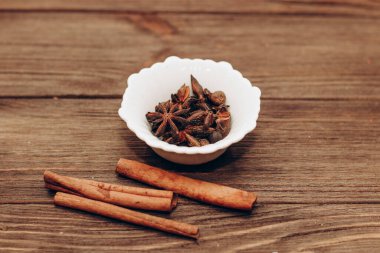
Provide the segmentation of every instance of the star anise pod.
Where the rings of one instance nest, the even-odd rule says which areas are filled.
[[[210,127],[214,124],[214,113],[212,111],[208,111],[204,119],[204,128],[206,129]]]
[[[207,114],[205,111],[201,110],[195,110],[197,111],[193,111],[190,115],[186,120],[187,120],[188,124],[194,125],[198,125],[203,123],[205,118]]]
[[[197,111],[193,111],[187,119],[189,125],[203,125],[204,127],[204,129],[206,129],[214,124],[214,114],[212,110],[206,110],[208,111],[202,110],[195,110]]]
[[[177,126],[175,123],[179,124],[184,127],[187,123],[186,119],[180,116],[187,114],[190,109],[178,109],[178,105],[172,103],[169,101],[164,103],[159,103],[156,108],[156,112],[148,112],[146,115],[147,121],[153,125],[158,126],[154,134],[160,138],[165,132],[168,125],[173,132],[180,132]]]
[[[192,74],[191,76],[191,85],[193,92],[198,99],[202,101],[206,100],[205,99],[204,92],[203,93],[203,88],[198,81]]]
[[[204,89],[203,88],[195,77],[191,75],[191,84],[193,92],[195,96],[198,100],[196,104],[196,106],[200,109],[207,111],[211,110],[210,109],[210,106],[207,104],[206,97],[204,93]]]
[[[184,131],[179,131],[176,135],[172,137],[172,141],[173,143],[178,145],[179,144],[185,143],[189,146],[201,146],[201,145],[197,138],[196,138],[188,133],[186,132],[188,131],[182,130]]]
[[[204,94],[211,103],[217,106],[225,104],[226,100],[226,97],[224,92],[223,91],[219,91],[211,92],[207,89],[205,89],[203,90]]]
[[[228,132],[229,133],[231,125],[231,116],[229,112],[227,111],[226,107],[221,107],[223,108],[219,110],[216,115],[217,116],[216,123],[216,127],[217,131],[221,133],[223,137],[227,136]]]
[[[215,130],[214,128],[210,127],[206,129],[205,128],[203,125],[195,126],[188,125],[183,131],[184,131],[189,134],[197,138],[207,138],[210,134],[214,132]]]
[[[194,137],[187,133],[187,132],[183,130],[181,131],[180,131],[176,134],[167,138],[164,139],[164,141],[170,144],[180,145],[184,145],[185,144],[188,146],[201,146],[200,142]]]
[[[209,140],[205,139],[200,139],[199,142],[201,146],[204,146],[210,144]]]
[[[214,143],[222,139],[223,139],[223,138],[222,134],[218,131],[215,131],[209,135],[208,139],[210,143]]]
[[[197,146],[197,147],[201,146],[201,143],[194,137],[186,133],[185,132],[185,137],[187,141],[187,144],[191,147]]]
[[[181,145],[181,144],[185,143],[189,146],[202,146],[202,142],[205,146],[205,141],[204,139],[206,139],[216,130],[213,128],[209,128],[205,130],[203,126],[194,126],[188,125],[182,130],[176,133],[174,133],[169,137],[163,140],[171,144]],[[201,143],[202,138],[203,140]]]
[[[177,92],[176,94],[172,94],[171,96],[173,103],[177,104],[179,109],[184,109],[192,107],[192,106],[198,102],[198,101],[194,96],[190,96],[190,87],[183,84]]]
[[[216,106],[212,106],[211,109],[214,113],[218,113],[216,112],[223,110],[228,110],[229,106],[230,105],[221,104],[223,105]]]

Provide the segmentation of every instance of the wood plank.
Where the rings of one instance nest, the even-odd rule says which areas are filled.
[[[121,97],[126,85],[124,81],[130,74],[170,55],[194,58],[205,58],[228,61],[261,89],[264,98],[345,99],[380,99],[380,60],[380,46],[379,19],[350,18],[346,17],[292,16],[241,15],[187,14],[165,13],[161,14],[87,13],[33,13],[3,12],[0,16],[0,91],[0,97],[25,97],[82,96]]]
[[[78,15],[74,14],[56,15],[25,15],[1,14],[0,19],[1,35],[3,39],[0,45],[1,65],[0,84],[2,96],[24,96],[35,95],[39,96],[52,95],[92,95],[97,94],[106,95],[121,94],[124,85],[120,82],[127,76],[122,76],[126,72],[131,73],[136,70],[134,65],[143,61],[160,50],[160,42],[147,34],[137,31],[136,27],[127,20],[115,16],[111,18],[99,19],[94,15]]]
[[[117,110],[121,101],[114,99],[99,99],[95,100],[63,99],[53,100],[41,99],[2,99],[0,103],[0,143],[0,197],[0,203],[38,203],[45,201],[45,191],[42,187],[41,175],[44,167],[57,167],[59,172],[82,177],[94,177],[103,181],[136,183],[129,180],[118,178],[114,175],[115,164],[120,157],[134,159],[161,167],[178,171],[189,176],[258,192],[259,200],[263,203],[379,203],[380,183],[379,185],[380,159],[378,150],[380,122],[380,103],[373,101],[290,101],[264,100],[257,129],[242,141],[234,145],[221,157],[215,161],[202,166],[180,166],[165,161],[154,154],[152,150],[134,136],[117,116]]]
[[[244,13],[267,14],[330,15],[343,15],[373,17],[379,17],[380,13],[380,7],[379,3],[375,1],[345,0],[321,0],[312,2],[303,0],[293,1],[243,1],[225,0],[217,1],[207,0],[203,1],[187,0],[185,3],[171,0],[163,0],[158,2],[153,0],[147,0],[139,2],[134,1],[112,0],[106,2],[99,0],[39,0],[35,1],[15,0],[3,0],[0,4],[0,10],[18,10],[47,11],[51,10],[72,11],[102,11],[145,12],[159,12],[212,13]]]
[[[201,230],[201,236],[198,242],[183,238],[85,213],[63,208],[55,207],[51,204],[43,205],[39,204],[27,205],[0,205],[0,250],[37,251],[65,252],[69,251],[102,252],[139,251],[144,250],[156,252],[196,252],[206,252],[210,251],[227,252],[345,252],[377,252],[373,249],[380,247],[380,206],[371,204],[357,205],[290,205],[258,204],[252,214],[214,208],[194,203],[189,204],[181,202],[179,207],[170,215],[160,214],[169,218],[199,225]]]

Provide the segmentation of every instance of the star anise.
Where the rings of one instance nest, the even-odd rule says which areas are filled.
[[[187,119],[187,122],[192,125],[198,125],[203,123],[206,115],[208,114],[205,111],[201,110],[195,110],[197,111],[193,111]]]
[[[189,134],[197,138],[207,138],[211,133],[215,131],[215,128],[210,127],[206,128],[203,125],[195,126],[188,125],[183,131],[184,131]]]
[[[217,142],[225,137],[230,132],[231,116],[228,111],[228,107],[225,103],[226,99],[224,92],[220,91],[211,92],[207,89],[203,88],[195,77],[191,75],[191,85],[194,95],[190,96],[190,87],[183,84],[176,93],[171,95],[171,100],[158,104],[155,108],[155,112],[147,112],[146,117],[152,128],[152,132],[162,140],[168,143],[183,146],[202,146]]]
[[[201,146],[200,140],[203,139],[202,143],[205,144],[205,140],[204,139],[208,138],[212,133],[216,131],[214,128],[209,128],[205,130],[203,126],[202,125],[198,126],[194,126],[188,125],[182,130],[176,133],[173,133],[171,137],[164,138],[164,142],[165,141],[171,144],[181,145],[181,144],[185,143],[189,146]]]
[[[199,108],[206,111],[210,110],[210,108],[208,104],[206,103],[206,99],[203,88],[195,77],[191,75],[191,83],[192,89],[194,93],[196,98],[198,99],[197,106]]]
[[[180,145],[186,144],[189,146],[201,146],[201,144],[196,137],[193,136],[186,132],[188,131],[185,130],[181,130],[183,131],[180,131],[176,134],[170,137],[165,140],[165,139],[163,140],[171,144]]]
[[[173,139],[174,144],[180,144],[185,143],[189,146],[193,147],[194,146],[201,146],[200,142],[196,138],[189,134],[185,131],[179,131],[177,135],[172,137]]]
[[[175,123],[179,124],[180,126],[184,126],[187,124],[187,120],[180,116],[184,115],[188,113],[190,109],[178,109],[178,105],[168,101],[164,103],[159,103],[156,108],[156,112],[149,112],[145,115],[150,124],[158,126],[154,134],[159,137],[165,133],[167,126],[175,133],[179,132],[179,129]]]
[[[172,94],[171,96],[173,103],[177,104],[179,109],[184,109],[192,107],[197,101],[196,97],[190,96],[190,87],[183,84],[177,92],[176,94]]]
[[[229,134],[231,123],[231,116],[229,112],[227,111],[226,107],[222,107],[217,113],[216,127],[217,131],[221,133],[223,137],[227,136],[228,132]]]
[[[211,103],[217,106],[225,104],[226,98],[225,93],[223,91],[219,91],[211,92],[207,89],[205,89],[203,90],[204,94]]]

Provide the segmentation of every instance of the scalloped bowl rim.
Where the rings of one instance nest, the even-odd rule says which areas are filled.
[[[252,85],[250,81],[242,76],[241,72],[233,68],[231,64],[225,61],[216,62],[209,59],[198,59],[180,58],[176,56],[170,56],[162,62],[157,62],[150,67],[141,69],[138,73],[131,74],[127,80],[128,86],[125,91],[122,99],[121,106],[118,111],[120,118],[124,120],[127,126],[139,139],[143,141],[152,148],[160,149],[168,152],[172,152],[180,154],[210,154],[222,149],[226,149],[233,144],[238,142],[244,138],[249,133],[255,129],[260,110],[260,99],[261,93],[260,89]],[[169,144],[159,139],[153,135],[149,136],[139,131],[140,126],[137,124],[133,124],[133,121],[129,122],[128,118],[129,114],[128,105],[128,98],[132,93],[130,88],[133,86],[133,79],[137,78],[139,75],[143,75],[145,72],[152,71],[170,62],[171,63],[176,61],[185,61],[200,62],[198,61],[207,62],[213,64],[225,65],[230,71],[234,72],[235,76],[242,79],[252,90],[253,97],[258,100],[258,106],[251,116],[251,120],[240,130],[238,135],[236,135],[232,138],[225,138],[218,142],[200,147],[192,147],[178,146],[173,144]]]

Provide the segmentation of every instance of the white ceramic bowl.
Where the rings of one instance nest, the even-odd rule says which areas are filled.
[[[223,154],[229,146],[242,140],[244,136],[253,130],[256,126],[256,122],[260,109],[260,97],[261,93],[258,87],[253,87],[248,79],[244,78],[240,72],[232,68],[231,64],[224,62],[216,62],[211,60],[193,59],[183,59],[173,56],[167,58],[164,62],[160,62],[153,65],[149,68],[144,68],[138,73],[132,74],[128,79],[128,86],[123,96],[123,100],[119,112],[120,117],[126,122],[129,129],[136,134],[136,136],[152,148],[157,154],[166,159],[173,162],[183,164],[200,164],[208,162]],[[170,94],[175,93],[183,83],[190,85],[190,74],[194,75],[203,87],[207,88],[211,91],[221,90],[225,92],[232,120],[230,133],[223,139],[213,144],[200,147],[190,147],[178,146],[161,141],[151,133],[150,127],[144,115],[149,111],[154,111],[155,104],[170,99]]]

